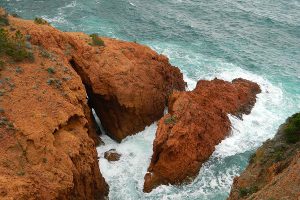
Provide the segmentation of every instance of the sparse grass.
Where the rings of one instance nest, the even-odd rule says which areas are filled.
[[[176,122],[176,116],[170,116],[170,117],[165,119],[164,122],[166,124],[175,124]]]
[[[17,66],[15,72],[20,74],[21,73],[25,72],[24,71],[21,67],[18,66],[18,68]]]
[[[22,170],[21,169],[18,173],[17,171],[17,175],[20,176],[24,176],[25,174],[26,173]]]
[[[16,18],[21,18],[17,13],[13,13],[10,15]]]
[[[0,26],[8,26],[9,25],[9,21],[7,17],[7,15],[4,15],[0,16]]]
[[[239,188],[239,197],[243,198],[244,197],[249,196],[258,191],[258,187],[256,186],[250,186],[252,187],[243,188]]]
[[[51,78],[47,80],[47,84],[49,85],[53,85],[54,86],[58,89],[60,89],[62,85],[62,81],[58,79],[52,78]]]
[[[48,162],[47,158],[44,158],[42,159],[43,163],[47,163]]]
[[[20,31],[16,31],[15,35],[14,36],[10,36],[7,31],[1,28],[0,31],[0,55],[4,55],[5,54],[9,56],[15,60],[16,61],[21,61],[25,59],[34,60],[33,55],[32,53],[27,51],[26,49],[24,37]]]
[[[36,24],[45,25],[49,25],[49,24],[46,20],[42,18],[36,17],[34,20],[34,21]]]
[[[15,128],[12,122],[9,121],[6,117],[2,117],[1,119],[0,117],[0,127],[4,127],[9,130],[15,130]]]
[[[285,134],[286,138],[286,142],[290,144],[292,144],[296,143],[300,141],[300,113],[295,113],[289,120],[289,122],[284,129]]]
[[[44,49],[41,49],[40,54],[42,57],[47,58],[51,58],[52,56],[49,52]]]
[[[3,96],[5,94],[5,90],[3,89],[1,89],[0,92],[0,96]]]
[[[251,164],[255,162],[256,155],[255,151],[254,153],[250,155],[249,160],[250,165]]]
[[[104,41],[97,35],[99,34],[93,33],[95,34],[91,34],[90,36],[92,39],[92,45],[97,46],[105,46]]]
[[[4,62],[0,60],[0,71],[5,69],[5,63]]]
[[[53,67],[49,67],[48,69],[47,67],[47,72],[50,74],[55,74],[55,69]]]

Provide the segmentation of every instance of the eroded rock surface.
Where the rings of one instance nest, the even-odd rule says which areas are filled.
[[[195,89],[190,92],[174,92],[169,99],[169,112],[159,121],[155,139],[153,145],[153,153],[148,172],[145,176],[144,191],[149,192],[154,188],[162,184],[179,184],[190,180],[197,175],[202,164],[208,159],[215,149],[215,146],[223,140],[230,132],[231,126],[230,121],[227,115],[230,114],[240,117],[244,114],[250,113],[252,107],[256,101],[256,94],[260,93],[260,89],[257,84],[243,79],[234,79],[232,83],[221,80],[215,79],[211,81],[199,81]]]
[[[257,200],[279,200],[283,199],[290,200],[298,200],[300,193],[300,113],[297,113],[290,118],[282,125],[281,125],[276,135],[273,139],[266,141],[251,157],[250,162],[247,168],[240,176],[235,178],[228,200],[250,199]]]
[[[108,186],[101,174],[99,168],[95,143],[97,143],[95,129],[87,102],[85,89],[79,76],[66,59],[63,54],[56,53],[49,48],[41,46],[37,43],[32,42],[31,45],[26,45],[27,51],[19,51],[8,46],[2,45],[8,33],[19,48],[23,50],[22,45],[37,39],[34,34],[29,38],[30,33],[38,32],[43,35],[44,40],[57,48],[57,52],[61,52],[60,39],[55,44],[50,38],[59,38],[59,34],[64,35],[49,26],[35,24],[30,21],[8,17],[8,24],[1,26],[1,48],[10,48],[9,53],[2,49],[0,55],[0,168],[0,199],[43,199],[47,200],[54,199],[76,199],[80,200],[89,199],[105,199],[108,194]],[[25,52],[31,53],[26,59],[22,60]],[[3,30],[8,30],[5,35]]]
[[[127,136],[141,131],[146,127],[163,116],[163,112],[166,105],[169,94],[174,90],[185,90],[185,83],[183,80],[183,76],[179,69],[171,65],[166,57],[158,54],[146,46],[130,42],[121,41],[107,38],[101,38],[104,42],[104,46],[95,46],[91,45],[91,37],[82,33],[64,33],[59,31],[51,26],[43,25],[38,26],[32,22],[28,22],[23,31],[31,37],[30,43],[43,47],[55,55],[64,57],[64,61],[69,63],[77,72],[81,77],[90,98],[90,105],[94,108],[104,127],[110,136],[119,142]],[[23,22],[19,21],[17,26],[22,26]]]
[[[9,34],[21,48],[22,52],[17,50],[1,51],[1,81],[0,90],[1,106],[0,110],[1,118],[1,135],[0,182],[0,192],[1,198],[19,198],[27,199],[31,197],[38,199],[104,199],[108,193],[108,187],[99,170],[95,146],[99,142],[89,106],[94,108],[101,120],[102,124],[112,138],[120,141],[127,136],[140,131],[162,116],[169,95],[175,90],[185,90],[185,85],[182,75],[179,69],[170,65],[166,57],[156,53],[148,47],[131,42],[127,42],[95,36],[91,37],[83,33],[73,33],[61,32],[42,20],[31,21],[7,16],[5,12],[1,9],[1,30],[1,34]],[[88,94],[89,103],[86,98]]]

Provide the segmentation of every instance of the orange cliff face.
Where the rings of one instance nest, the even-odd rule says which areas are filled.
[[[153,145],[153,153],[148,172],[145,176],[144,191],[149,192],[156,187],[162,184],[178,184],[189,181],[197,175],[202,164],[208,159],[215,149],[215,146],[223,140],[230,132],[231,126],[230,121],[227,115],[230,114],[240,117],[243,113],[249,114],[256,101],[256,94],[260,93],[260,89],[257,84],[243,79],[234,79],[232,83],[216,79],[209,81],[199,81],[196,88],[190,92],[174,92],[169,99],[169,113],[164,116],[159,122],[158,127]]]
[[[58,45],[56,51],[52,49],[28,42],[35,39],[34,34],[30,36],[28,31],[44,33],[43,37],[45,41],[50,37],[59,39],[60,32],[46,25],[37,25],[30,21],[9,17],[9,25],[0,27],[1,31],[0,82],[0,199],[105,199],[108,194],[108,187],[99,170],[95,143],[97,143],[95,129],[87,102],[85,89],[79,76],[71,66],[63,54],[58,53],[62,47],[50,40],[49,44]],[[26,46],[27,51],[12,51],[10,46],[3,45],[4,39],[9,34],[13,41],[22,36],[27,37]],[[18,62],[13,59],[21,59],[25,52],[31,52],[30,57]],[[3,55],[3,48],[11,49]],[[0,17],[3,17],[4,10],[0,10]],[[67,36],[68,40],[73,38]],[[48,28],[52,32],[47,32]]]
[[[170,64],[165,56],[159,55],[149,48],[135,43],[125,42],[107,38],[91,37],[83,33],[73,33],[61,32],[40,20],[35,22],[7,16],[4,11],[0,10],[0,18],[8,19],[4,24],[0,24],[0,37],[9,36],[14,42],[9,44],[5,39],[0,41],[8,44],[2,50],[0,46],[0,71],[1,75],[0,90],[0,143],[0,199],[20,198],[27,199],[104,199],[108,194],[108,187],[99,170],[95,144],[100,143],[95,128],[94,120],[89,107],[93,107],[100,118],[103,125],[113,139],[120,141],[127,136],[140,131],[162,116],[169,95],[175,90],[185,90],[185,84],[181,72]]]
[[[146,46],[131,42],[127,42],[106,38],[102,38],[104,42],[105,46],[93,46],[88,43],[92,43],[90,36],[80,33],[64,33],[45,25],[39,26],[31,22],[27,22],[25,27],[22,20],[14,20],[17,25],[23,29],[25,33],[31,35],[31,43],[44,48],[58,56],[64,58],[64,63],[74,68],[81,77],[90,98],[90,104],[95,110],[108,134],[114,139],[120,142],[124,138],[129,135],[135,134],[163,116],[163,112],[166,105],[169,94],[174,90],[185,90],[185,83],[183,80],[183,76],[179,69],[171,65],[166,57],[158,54]]]

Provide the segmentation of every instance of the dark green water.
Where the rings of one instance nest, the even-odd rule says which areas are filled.
[[[196,81],[200,79],[211,79],[215,77],[231,80],[238,77],[242,77],[258,82],[261,86],[263,92],[259,96],[255,107],[250,115],[244,117],[244,121],[232,118],[233,130],[232,135],[220,144],[211,158],[201,170],[200,174],[193,183],[182,187],[163,186],[146,195],[142,192],[143,178],[149,162],[156,125],[151,126],[136,136],[130,137],[119,146],[104,135],[106,145],[98,149],[101,157],[104,150],[114,147],[124,154],[119,162],[112,164],[100,159],[101,170],[110,186],[110,199],[227,199],[233,177],[239,174],[246,167],[249,156],[261,143],[275,134],[276,130],[286,117],[300,110],[300,0],[256,0],[252,1],[230,0],[201,1],[197,0],[154,0],[150,1],[142,0],[80,0],[74,1],[62,0],[0,0],[0,5],[25,18],[32,19],[36,16],[41,16],[47,19],[54,26],[64,31],[83,31],[89,33],[97,32],[101,35],[147,44],[159,52],[165,54],[169,57],[172,64],[179,66],[184,73],[190,88],[194,86]]]

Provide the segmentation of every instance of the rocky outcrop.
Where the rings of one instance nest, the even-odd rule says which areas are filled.
[[[146,126],[161,118],[169,95],[174,90],[185,90],[185,84],[183,80],[183,76],[179,69],[170,65],[166,57],[158,54],[146,46],[131,42],[127,42],[106,38],[100,38],[94,35],[91,37],[82,33],[64,33],[59,31],[48,25],[37,25],[32,22],[27,22],[23,28],[25,33],[31,36],[30,42],[47,50],[54,58],[55,56],[64,57],[64,62],[72,66],[81,77],[86,89],[90,101],[90,105],[94,108],[104,127],[109,135],[116,140],[120,142],[125,137],[136,133],[143,130]],[[23,21],[19,20],[14,22],[23,27]],[[94,40],[98,41],[100,45],[94,45]]]
[[[113,139],[120,141],[127,136],[143,130],[148,125],[162,116],[169,95],[175,90],[185,90],[185,84],[179,69],[170,65],[166,57],[158,54],[149,48],[135,43],[106,38],[101,38],[94,34],[90,36],[83,33],[72,33],[62,32],[54,28],[44,20],[38,18],[34,21],[11,17],[4,10],[0,10],[0,55],[1,59],[0,66],[1,73],[0,90],[1,106],[0,110],[1,118],[1,141],[0,150],[1,154],[0,163],[0,198],[39,199],[105,199],[108,193],[108,187],[99,170],[95,146],[100,142],[96,132],[94,119],[90,107],[94,108],[104,127]]]
[[[162,184],[179,184],[190,180],[197,175],[202,164],[208,159],[215,149],[215,146],[229,134],[231,126],[228,114],[231,114],[240,117],[244,114],[250,113],[252,107],[256,101],[256,96],[260,91],[259,86],[255,83],[242,79],[234,79],[232,83],[216,79],[209,81],[199,81],[195,89],[190,92],[174,92],[169,99],[169,112],[159,121],[155,139],[153,145],[153,153],[150,165],[145,176],[144,191],[149,192],[154,188]]]
[[[33,32],[39,30],[42,34],[43,25],[37,25],[32,22],[8,17],[6,26],[0,26],[0,161],[0,199],[76,199],[80,200],[89,199],[105,199],[108,194],[108,186],[101,174],[99,168],[95,143],[97,138],[91,114],[87,102],[85,89],[79,76],[64,56],[57,54],[46,48],[29,42],[35,39],[34,35],[30,36],[25,30],[29,29]],[[52,37],[58,37],[53,33]]]
[[[249,165],[246,169],[240,176],[235,178],[228,200],[248,199],[259,200],[278,200],[282,199],[291,200],[295,200],[299,199],[300,191],[300,117],[300,113],[298,113],[289,118],[283,125],[281,125],[276,135],[273,139],[267,141],[251,156]]]
[[[168,95],[174,90],[184,90],[185,86],[182,75],[178,69],[170,65],[166,57],[158,54],[147,47],[133,43],[120,41],[109,39],[104,39],[105,47],[99,51],[99,56],[90,51],[89,59],[89,63],[82,62],[82,57],[78,56],[73,56],[71,63],[79,74],[84,74],[84,83],[88,88],[91,103],[105,128],[110,136],[119,142],[127,136],[131,135],[143,130],[145,126],[149,125],[163,116],[163,112],[167,102]]]

